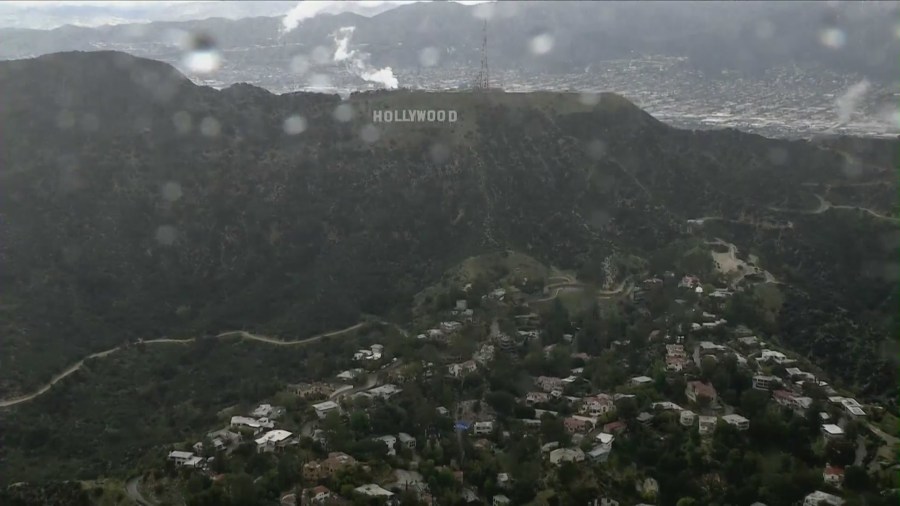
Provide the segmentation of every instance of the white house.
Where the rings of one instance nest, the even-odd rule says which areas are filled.
[[[559,448],[550,452],[550,463],[557,465],[563,462],[581,462],[585,460],[585,454],[580,448]]]
[[[375,439],[382,441],[387,447],[389,456],[393,456],[396,455],[396,451],[395,447],[397,440],[396,436],[390,435],[387,435],[375,438]]]
[[[179,467],[198,467],[202,462],[202,458],[194,455],[192,452],[180,451],[171,451],[168,455],[167,459]]]
[[[819,506],[823,505],[832,506],[841,506],[846,502],[838,496],[820,491],[816,491],[811,493],[804,498],[803,506]]]
[[[507,506],[511,504],[511,500],[505,495],[500,494],[493,496],[492,501],[492,506]]]
[[[232,427],[241,427],[241,426],[250,428],[254,430],[254,434],[257,434],[261,432],[265,429],[273,429],[275,424],[266,418],[261,418],[257,419],[241,416],[233,416],[230,423]]]
[[[526,405],[531,406],[535,404],[548,402],[550,399],[550,395],[544,392],[528,392],[525,397],[525,401]]]
[[[395,494],[383,488],[376,484],[367,484],[361,486],[354,489],[354,492],[367,496],[372,497],[391,498]]]
[[[292,441],[292,433],[285,430],[276,429],[268,432],[261,437],[255,440],[257,447],[257,452],[271,452],[278,448],[282,448]]]
[[[402,432],[398,434],[398,439],[403,447],[409,449],[416,449],[416,439],[409,434]]]
[[[826,438],[831,439],[841,439],[844,437],[844,433],[843,429],[839,426],[834,424],[823,424],[822,427],[823,434]]]
[[[722,417],[722,420],[738,429],[742,431],[750,429],[749,428],[750,421],[746,418],[742,416],[735,414],[730,414]]]
[[[473,433],[476,435],[480,435],[489,434],[493,432],[494,426],[493,422],[489,421],[483,421],[481,422],[476,422],[473,427]]]
[[[755,375],[752,379],[753,388],[759,390],[769,390],[777,387],[781,385],[781,379],[775,376],[761,375]]]
[[[368,392],[371,396],[378,397],[387,400],[399,393],[403,390],[393,384],[386,384],[381,386],[370,389]]]
[[[633,386],[641,386],[648,385],[653,383],[653,379],[649,377],[645,376],[639,376],[631,379],[629,383]]]
[[[682,426],[688,427],[692,426],[696,418],[696,414],[689,410],[682,410],[679,415],[679,421]]]
[[[341,411],[340,406],[336,403],[332,401],[325,401],[320,403],[312,405],[319,419],[324,419],[329,413],[334,412],[340,413]]]

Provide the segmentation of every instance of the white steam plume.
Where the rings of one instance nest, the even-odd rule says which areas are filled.
[[[870,88],[870,82],[864,79],[850,86],[847,91],[835,100],[835,105],[839,120],[839,124],[844,124],[848,123],[859,103]]]
[[[394,75],[391,67],[386,67],[379,69],[372,66],[368,61],[370,54],[349,49],[350,40],[355,29],[356,28],[352,26],[340,28],[334,36],[336,48],[333,58],[334,62],[346,61],[348,71],[366,81],[380,84],[386,88],[391,89],[397,88],[399,84],[398,80]]]

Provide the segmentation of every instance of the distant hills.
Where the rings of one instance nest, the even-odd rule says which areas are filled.
[[[786,282],[787,319],[795,325],[785,339],[803,352],[838,357],[830,369],[876,394],[893,385],[891,371],[879,349],[894,334],[897,279],[893,266],[900,248],[895,222],[847,209],[804,215],[817,207],[816,185],[829,185],[843,201],[896,217],[896,144],[891,141],[824,140],[820,142],[773,140],[732,130],[705,132],[672,129],[616,94],[535,93],[529,94],[386,91],[354,94],[345,102],[335,95],[304,93],[275,95],[254,86],[236,85],[220,91],[195,85],[167,64],[115,52],[71,52],[0,63],[0,131],[4,132],[4,149],[0,151],[0,282],[0,322],[3,326],[4,352],[0,358],[0,395],[7,397],[36,385],[84,355],[129,340],[170,335],[200,335],[244,328],[287,337],[301,337],[355,323],[362,312],[402,320],[408,317],[413,295],[438,279],[445,270],[472,255],[507,249],[522,251],[546,263],[586,271],[611,255],[633,255],[666,270],[673,261],[672,245],[700,234],[720,236],[757,255],[764,267]],[[427,109],[457,110],[455,123],[372,123],[372,110]],[[840,325],[817,337],[803,335],[825,328],[801,320],[823,310],[813,321],[841,317],[841,325],[857,325],[849,338]],[[686,220],[712,216],[729,218],[707,232],[695,230]],[[791,230],[765,228],[759,223],[792,220]]]
[[[0,58],[12,59],[70,50],[116,49],[158,58],[179,53],[177,31],[212,35],[221,50],[243,49],[229,56],[238,66],[242,62],[273,65],[282,70],[297,53],[309,54],[316,46],[333,47],[335,31],[344,26],[356,26],[352,42],[372,55],[372,65],[412,70],[423,65],[421,49],[433,46],[438,52],[434,66],[477,65],[479,61],[483,18],[489,17],[489,59],[495,68],[555,72],[578,72],[603,60],[633,58],[651,54],[684,57],[694,68],[714,76],[727,69],[751,77],[774,67],[795,66],[826,69],[885,82],[895,82],[900,49],[896,27],[898,8],[894,2],[523,2],[468,6],[447,1],[404,5],[370,17],[355,14],[321,15],[305,20],[294,30],[282,36],[282,18],[271,17],[152,23],[85,28],[66,26],[51,30],[0,29]],[[543,35],[545,47],[537,54],[532,46],[535,37]]]

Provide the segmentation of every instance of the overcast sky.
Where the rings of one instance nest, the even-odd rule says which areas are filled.
[[[215,0],[159,1],[0,1],[0,27],[49,29],[68,24],[82,26],[157,21],[174,21],[214,17],[239,18],[255,16],[277,16],[290,14],[300,20],[322,13],[354,12],[363,15],[373,15],[403,4],[414,3],[414,0],[320,1],[219,1]],[[481,3],[486,0],[459,1],[465,4]]]

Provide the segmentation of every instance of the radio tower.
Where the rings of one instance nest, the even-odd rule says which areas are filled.
[[[487,23],[485,19],[483,26],[483,43],[481,53],[481,67],[476,86],[476,88],[486,90],[490,88],[489,68],[488,64],[486,51],[487,47]]]

